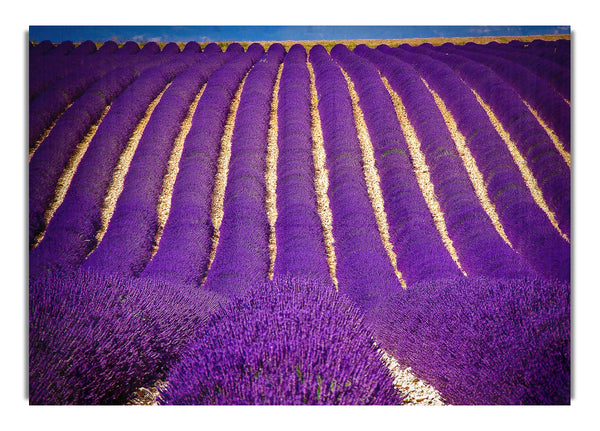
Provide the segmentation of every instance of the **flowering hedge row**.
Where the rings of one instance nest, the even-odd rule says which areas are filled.
[[[229,59],[230,55],[226,54],[213,56],[179,73],[165,92],[152,114],[147,124],[131,161],[125,181],[107,230],[101,242],[86,260],[83,266],[117,274],[137,276],[144,268],[150,259],[152,247],[158,228],[158,204],[174,143],[190,105],[201,88],[215,71]]]
[[[149,105],[177,74],[202,58],[186,56],[165,63],[147,70],[116,98],[98,129],[80,163],[62,203],[49,223],[43,239],[30,255],[30,273],[45,272],[54,267],[73,267],[79,265],[96,244],[96,235],[101,225],[101,212],[104,199],[119,157],[136,126],[143,117]]]
[[[505,231],[515,250],[521,254],[531,267],[544,277],[570,280],[570,246],[556,231],[545,214],[535,202],[520,173],[503,141],[491,124],[487,115],[470,90],[450,67],[425,55],[413,53],[401,48],[380,47],[383,51],[397,56],[413,65],[444,101],[452,114],[472,153],[483,176],[489,197],[495,207]]]
[[[124,59],[131,62],[128,56],[112,55],[91,56],[99,60],[86,63],[85,67],[76,69],[54,83],[40,95],[31,101],[29,109],[29,142],[31,148],[56,118],[92,84],[112,70],[122,65]],[[167,54],[155,56],[156,65],[169,61],[171,56]],[[136,59],[143,59],[153,52],[149,49],[146,53],[140,52],[136,55]]]
[[[397,264],[408,284],[424,279],[460,276],[460,272],[442,242],[417,181],[407,145],[390,95],[380,78],[377,68],[367,60],[353,53],[345,45],[337,44],[331,51],[332,56],[348,74],[353,82],[360,99],[360,103],[374,151],[375,162],[381,181],[381,186],[391,238],[397,258]]]
[[[441,48],[441,52],[453,53],[465,56],[470,59],[480,62],[486,65],[517,89],[522,98],[527,102],[554,131],[563,144],[566,150],[570,152],[571,142],[571,123],[570,106],[552,86],[525,68],[516,63],[493,56],[474,52],[467,48],[455,46],[451,47],[447,46]]]
[[[408,64],[394,57],[362,45],[355,48],[355,52],[372,62],[389,81],[391,87],[402,99],[407,115],[419,140],[431,177],[439,204],[443,213],[448,233],[456,250],[461,265],[468,275],[476,276],[505,277],[511,278],[531,274],[526,265],[501,238],[495,229],[474,192],[471,182],[443,118],[432,96],[423,83],[418,73]],[[423,261],[419,259],[415,265]]]
[[[465,45],[473,51],[492,55],[515,62],[525,67],[535,74],[544,79],[566,100],[571,100],[571,77],[570,68],[563,66],[552,61],[538,56],[531,53],[516,51],[506,45],[494,41],[486,45],[478,45],[470,42]]]
[[[318,107],[321,120],[327,167],[329,171],[329,188],[328,192],[333,220],[332,230],[336,248],[336,275],[339,282],[339,291],[348,295],[364,310],[368,310],[374,306],[383,295],[402,289],[382,242],[367,189],[362,163],[362,155],[353,116],[352,105],[346,81],[339,67],[329,55],[323,46],[316,45],[310,50],[309,58],[315,72],[315,83],[319,99]]]
[[[465,57],[447,54],[440,54],[431,49],[420,49],[419,52],[444,62],[454,69],[465,82],[475,90],[490,107],[526,160],[529,167],[537,181],[546,202],[555,215],[562,232],[570,236],[570,169],[554,145],[546,132],[510,85],[505,82],[484,65],[469,60]]]
[[[89,130],[92,125],[97,123],[106,107],[111,104],[122,91],[145,70],[157,63],[150,61],[137,61],[123,62],[123,66],[109,72],[89,87],[82,96],[73,103],[72,108],[68,110],[61,116],[52,129],[33,155],[29,165],[29,176],[32,180],[29,184],[29,244],[31,245],[35,236],[45,228],[44,213],[48,207],[54,195],[59,179],[68,163],[73,152]]]
[[[305,48],[299,44],[291,47],[285,58],[280,83],[278,98],[278,123],[277,196],[277,217],[275,228],[277,251],[273,270],[276,277],[285,275],[311,277],[320,280],[331,282],[329,272],[321,223],[317,210],[317,199],[314,180],[315,173],[312,155],[311,109],[310,76],[306,62],[307,56]]]
[[[208,273],[204,288],[228,294],[236,294],[241,293],[244,283],[267,278],[269,265],[269,250],[268,246],[269,228],[265,207],[266,197],[265,179],[267,142],[272,94],[279,66],[285,55],[285,50],[281,44],[273,44],[248,73],[241,95],[233,132],[228,176],[223,205],[223,216],[218,244],[214,260]]]
[[[179,165],[179,171],[174,185],[171,202],[171,209],[163,231],[157,252],[141,275],[147,277],[178,281],[198,286],[206,274],[213,232],[211,217],[211,201],[221,141],[231,102],[238,86],[249,69],[260,57],[259,52],[238,55],[215,72],[208,81],[202,96],[198,103],[189,132],[185,140]]]

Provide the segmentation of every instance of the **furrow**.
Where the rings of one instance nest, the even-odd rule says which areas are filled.
[[[283,63],[281,63],[277,75],[272,98],[267,141],[266,168],[265,178],[266,186],[266,210],[269,223],[269,256],[270,260],[268,274],[270,279],[272,279],[277,249],[275,230],[275,225],[278,215],[276,202],[277,172],[278,148],[277,144],[278,134],[278,122],[277,118],[278,100],[278,96],[281,76],[283,69]]]
[[[326,157],[320,115],[318,109],[318,97],[315,82],[315,77],[313,67],[307,58],[307,65],[310,77],[311,105],[311,112],[312,122],[311,127],[313,143],[312,151],[315,169],[315,190],[317,198],[317,210],[321,221],[330,275],[336,289],[338,291],[338,280],[336,274],[337,258],[336,260],[334,239],[332,231],[333,218],[328,195],[329,183],[329,172],[326,166]]]
[[[387,79],[382,76],[383,81],[390,94],[408,146],[419,186],[434,220],[437,229],[442,239],[444,245],[450,254],[453,260],[464,275],[468,275],[462,267],[452,240],[449,236],[447,229],[443,212],[435,193],[434,186],[431,180],[430,175],[429,168],[425,160],[425,156],[421,150],[421,146],[416,133],[409,119],[404,105],[400,97],[391,87]]]
[[[363,169],[369,197],[375,214],[377,225],[381,238],[382,242],[387,253],[395,273],[403,288],[407,288],[406,282],[397,266],[397,257],[390,240],[389,227],[385,210],[379,175],[375,162],[375,158],[372,144],[370,139],[362,110],[359,105],[359,97],[352,81],[346,72],[340,68],[347,82],[353,109],[353,114],[356,125],[357,132],[363,158]]]

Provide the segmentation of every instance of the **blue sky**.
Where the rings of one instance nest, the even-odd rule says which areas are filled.
[[[119,43],[131,40],[138,42],[154,41],[159,42],[186,42],[193,40],[200,42],[227,41],[312,40],[363,39],[386,39],[450,37],[501,36],[506,35],[513,36],[551,34],[570,34],[570,26],[383,26],[301,26],[296,26],[29,26],[29,40],[39,42],[43,40],[58,42],[70,40],[76,43],[87,40],[98,41],[114,40]]]

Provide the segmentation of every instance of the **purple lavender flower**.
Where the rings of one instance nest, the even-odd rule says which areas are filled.
[[[450,404],[570,404],[570,312],[569,285],[563,282],[529,278],[510,280],[497,280],[468,277],[452,281],[430,280],[418,283],[397,295],[387,298],[371,316],[370,320],[378,343],[404,366],[411,366],[415,375],[433,385]]]
[[[215,293],[188,289],[174,284],[112,276],[108,277],[91,271],[59,272],[36,279],[30,279],[29,302],[29,399],[31,404],[124,404],[137,388],[151,385],[158,379],[164,379],[170,365],[176,363],[189,342],[197,337],[211,314],[216,311],[222,299]]]
[[[335,293],[331,284],[325,285],[302,279],[284,278],[251,286],[245,295],[234,299],[216,314],[199,339],[192,343],[179,364],[172,369],[167,378],[168,386],[161,396],[164,404],[277,404],[346,405],[369,404],[400,404],[402,397],[395,391],[389,371],[382,363],[369,332],[364,325],[362,313],[344,296]]]

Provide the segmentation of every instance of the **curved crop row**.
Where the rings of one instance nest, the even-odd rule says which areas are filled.
[[[172,148],[190,104],[212,73],[216,70],[228,59],[228,54],[218,56],[214,56],[179,73],[162,97],[145,128],[129,167],[122,192],[119,197],[115,210],[101,243],[88,257],[83,266],[117,274],[138,276],[148,262],[158,226],[158,218],[157,207]]]
[[[265,177],[267,141],[271,100],[277,73],[286,51],[281,44],[273,44],[261,60],[256,63],[250,71],[244,84],[238,109],[233,133],[228,175],[224,198],[222,223],[216,253],[204,284],[205,288],[228,294],[240,294],[244,282],[268,278],[269,258],[269,226],[265,209],[266,195]]]
[[[504,143],[488,119],[487,115],[470,90],[452,69],[443,63],[421,54],[415,54],[402,49],[383,49],[414,65],[428,83],[448,106],[468,144],[484,177],[489,196],[498,212],[502,224],[514,247],[541,276],[566,280],[570,280],[570,248],[568,243],[561,238],[544,213],[534,201],[521,175]]]
[[[400,270],[409,284],[427,278],[439,278],[460,276],[460,272],[442,243],[413,172],[407,145],[405,140],[389,94],[373,65],[350,51],[343,45],[336,45],[331,52],[332,57],[345,69],[354,82],[373,146],[376,165],[381,177],[381,185],[392,239]]]
[[[72,267],[78,265],[96,245],[96,234],[101,226],[101,208],[116,164],[129,138],[151,102],[178,73],[200,59],[188,57],[170,61],[162,65],[147,70],[116,98],[91,142],[77,169],[65,198],[49,223],[44,238],[32,252],[30,258],[30,274],[36,274],[40,271],[44,272],[54,267]]]
[[[306,63],[306,49],[301,45],[293,45],[285,57],[280,83],[278,111],[278,136],[277,143],[279,152],[277,162],[277,220],[275,226],[277,252],[274,267],[274,277],[280,277],[285,275],[310,277],[331,282],[328,267],[321,224],[317,210],[317,203],[314,185],[314,167],[311,155],[312,141],[310,105],[311,101],[309,72]]]
[[[65,168],[73,151],[92,125],[97,122],[106,106],[110,105],[119,94],[146,69],[152,66],[152,62],[136,62],[129,65],[124,65],[108,73],[89,87],[82,96],[73,103],[72,108],[68,110],[61,116],[45,139],[31,157],[29,168],[29,230],[30,247],[33,240],[46,226],[45,213],[52,198],[61,174]]]
[[[570,40],[565,40],[547,41],[538,39],[531,42],[525,42],[517,40],[511,41],[506,45],[516,51],[520,51],[534,55],[538,57],[550,60],[567,69],[570,69],[571,61],[571,44]]]
[[[317,90],[319,97],[319,108],[328,168],[330,175],[329,195],[333,220],[333,234],[336,246],[337,269],[336,273],[339,284],[339,291],[347,294],[366,311],[372,308],[382,296],[402,288],[382,243],[369,197],[362,166],[362,156],[353,117],[352,105],[346,81],[341,71],[328,54],[323,46],[316,45],[310,50],[309,58],[314,70]]]
[[[465,46],[471,50],[485,54],[489,54],[515,62],[525,67],[540,77],[544,79],[555,88],[562,97],[568,101],[571,101],[571,76],[570,69],[564,67],[552,61],[537,56],[531,53],[516,51],[506,45],[494,41],[484,45],[478,45],[469,41]]]
[[[220,144],[231,102],[243,77],[264,51],[249,50],[247,53],[239,55],[214,72],[208,81],[206,87],[193,116],[191,129],[186,137],[179,165],[179,171],[174,185],[169,216],[164,228],[156,254],[144,270],[140,276],[164,279],[171,279],[198,286],[206,275],[213,231],[210,214],[211,210],[211,196],[213,189]]]
[[[570,152],[571,146],[571,121],[570,106],[552,86],[519,64],[493,56],[473,52],[467,48],[455,46],[446,46],[438,48],[442,52],[457,54],[479,62],[489,67],[517,90],[521,96],[541,117],[555,132],[563,144],[566,150]]]
[[[119,56],[103,56],[102,60],[97,64],[80,68],[60,79],[38,97],[31,102],[29,112],[29,144],[31,149],[56,118],[92,84],[112,70],[122,65],[124,59]],[[157,66],[169,60],[169,56],[157,56],[153,60]],[[143,60],[144,56],[135,56],[135,60]],[[132,61],[126,57],[124,61]]]
[[[468,275],[515,277],[530,273],[526,266],[497,233],[479,200],[473,191],[473,187],[445,123],[431,95],[414,69],[408,64],[392,56],[386,55],[377,50],[370,49],[363,45],[356,48],[355,52],[374,63],[389,81],[391,87],[401,98],[405,106],[407,116],[414,128],[431,175],[431,179],[439,203],[444,215],[448,231],[463,266]]]
[[[570,236],[570,169],[555,147],[547,133],[524,104],[512,88],[492,72],[489,68],[460,56],[439,54],[432,50],[418,50],[437,60],[443,61],[455,70],[467,84],[473,88],[489,105],[508,132],[512,141],[516,144],[521,154],[525,156],[528,165],[539,184],[546,202],[556,216],[561,231]]]

